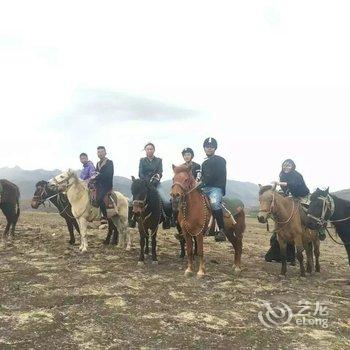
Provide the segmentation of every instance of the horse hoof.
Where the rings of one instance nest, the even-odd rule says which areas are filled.
[[[138,261],[137,265],[140,266],[144,266],[145,265],[144,261]]]
[[[191,277],[193,275],[193,271],[191,270],[186,270],[185,273],[186,278],[187,277]]]
[[[197,274],[197,278],[200,279],[204,278],[205,276],[205,272],[198,272]]]
[[[234,275],[239,276],[240,275],[242,270],[241,269],[240,267],[235,266],[234,265],[233,270]]]
[[[131,250],[131,246],[127,246],[126,249],[126,251],[130,251]]]
[[[281,279],[286,279],[286,275],[282,274],[279,274],[278,278],[279,277]]]
[[[158,265],[158,261],[157,260],[153,260],[152,263],[154,265]]]

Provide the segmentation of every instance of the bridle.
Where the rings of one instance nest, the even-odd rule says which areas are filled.
[[[49,200],[59,195],[59,192],[51,196],[49,196],[45,198],[43,198],[43,196],[48,194],[46,190],[46,186],[37,186],[42,189],[41,193],[33,196],[33,200],[34,200],[38,203],[38,207],[39,206],[45,203],[45,201]]]
[[[288,219],[284,221],[277,221],[274,217],[274,212],[276,200],[275,199],[275,194],[273,191],[271,204],[269,210],[265,210],[263,209],[258,211],[260,212],[267,213],[267,217],[271,217],[273,221],[277,224],[281,224],[282,225],[287,224],[290,222],[294,215],[296,211],[295,208],[296,208],[294,199],[292,201],[293,205],[291,213]]]
[[[334,201],[332,197],[328,194],[327,196],[320,196],[316,198],[322,201],[322,207],[321,216],[319,217],[314,216],[308,213],[307,216],[315,221],[318,226],[324,227],[327,225],[327,221],[331,218],[334,212],[335,208]]]

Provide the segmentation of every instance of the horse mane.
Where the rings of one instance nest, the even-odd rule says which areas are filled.
[[[189,172],[191,171],[191,167],[187,166],[189,165],[183,164],[178,166],[173,166],[173,170],[175,174],[177,174],[183,172]]]
[[[42,180],[38,181],[35,185],[35,187],[41,186],[39,187],[46,186],[48,183],[48,181],[44,180]]]
[[[273,188],[273,186],[271,185],[266,185],[261,187],[260,186],[259,195],[260,196],[264,193],[269,190],[272,190]]]

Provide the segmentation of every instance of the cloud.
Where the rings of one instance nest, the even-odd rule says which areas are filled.
[[[117,92],[111,90],[89,89],[79,89],[75,93],[70,102],[63,112],[53,121],[54,126],[58,126],[69,125],[71,129],[76,126],[83,127],[85,123],[89,128],[93,125],[106,125],[117,122],[133,121],[152,122],[164,122],[178,120],[184,120],[198,116],[200,112],[190,109],[184,108],[159,101]]]

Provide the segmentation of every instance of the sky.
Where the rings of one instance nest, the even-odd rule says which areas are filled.
[[[157,156],[163,159],[165,179],[172,176],[171,164],[182,162],[181,150],[186,147],[193,147],[196,161],[200,163],[205,157],[201,143],[207,137],[215,137],[219,143],[217,153],[227,159],[228,179],[258,183],[268,183],[277,179],[282,161],[287,158],[293,159],[310,188],[330,186],[331,190],[350,188],[349,162],[350,72],[349,19],[350,2],[346,1],[192,1],[132,1],[14,1],[1,4],[0,19],[0,146],[0,167],[17,165],[25,169],[79,169],[79,153],[86,152],[95,163],[97,145],[105,145],[110,159],[115,162],[115,174],[128,177],[137,175],[139,158],[144,156],[143,147],[149,140],[155,143]]]

